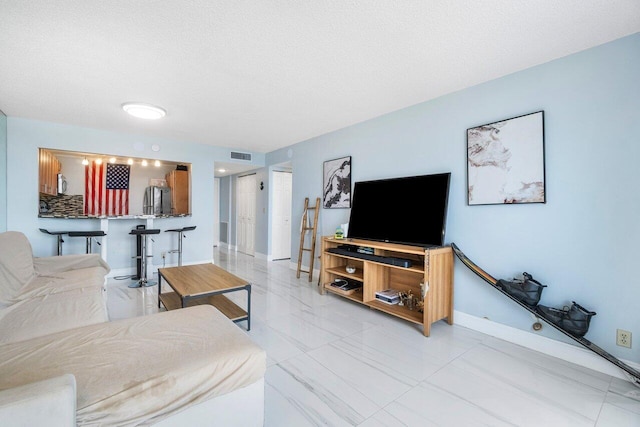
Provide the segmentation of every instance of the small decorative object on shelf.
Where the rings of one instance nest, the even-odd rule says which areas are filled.
[[[423,301],[429,288],[429,285],[427,281],[426,285],[424,282],[421,282],[420,285],[421,294],[421,298]]]
[[[400,301],[399,301],[398,305],[404,306],[408,309],[413,311],[417,304],[417,298],[413,295],[411,290],[407,291],[409,292],[399,292]]]
[[[356,268],[355,267],[351,265],[347,265],[346,268],[345,267],[347,273],[352,274],[356,272]]]
[[[338,227],[335,232],[334,238],[337,239],[343,239],[344,235],[343,231],[341,227]]]

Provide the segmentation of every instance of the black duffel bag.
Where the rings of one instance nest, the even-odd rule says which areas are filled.
[[[495,285],[519,301],[531,307],[535,307],[539,302],[543,289],[547,285],[543,285],[526,272],[523,272],[523,280],[517,279],[510,281],[499,279]]]

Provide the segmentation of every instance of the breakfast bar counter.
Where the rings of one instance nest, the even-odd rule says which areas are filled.
[[[69,215],[39,213],[38,217],[44,219],[56,219],[79,220],[77,219],[99,221],[99,227],[97,230],[104,232],[105,236],[101,238],[100,245],[100,255],[105,262],[108,262],[108,246],[110,237],[113,239],[116,236],[110,236],[109,231],[110,222],[115,221],[119,222],[126,221],[135,221],[138,225],[140,220],[144,220],[144,224],[147,229],[154,229],[154,221],[158,220],[187,217],[191,217],[191,214],[169,215],[133,215],[111,216]],[[153,254],[153,241],[149,240],[147,247],[147,254]],[[69,225],[62,225],[61,228],[68,229]],[[122,237],[123,239],[131,236]]]

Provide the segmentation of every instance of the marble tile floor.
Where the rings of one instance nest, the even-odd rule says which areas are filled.
[[[418,326],[332,295],[319,295],[316,277],[312,283],[304,272],[298,280],[288,261],[268,262],[244,255],[215,248],[214,263],[252,283],[252,329],[246,334],[267,352],[265,400],[265,426],[361,426],[365,427],[430,426],[555,426],[640,427],[640,389],[629,382],[581,367],[456,325],[451,326],[442,321],[433,325],[430,338],[424,337]],[[157,287],[131,289],[127,287],[130,281],[110,279],[108,283],[108,306],[112,320],[157,312]],[[228,294],[240,306],[246,306],[246,292]],[[245,331],[246,322],[240,322],[239,327]]]

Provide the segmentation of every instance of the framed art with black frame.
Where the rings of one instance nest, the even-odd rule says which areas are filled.
[[[333,160],[325,161],[323,165],[323,208],[351,208],[351,155]]]
[[[544,110],[467,129],[467,205],[546,203],[544,147]]]

